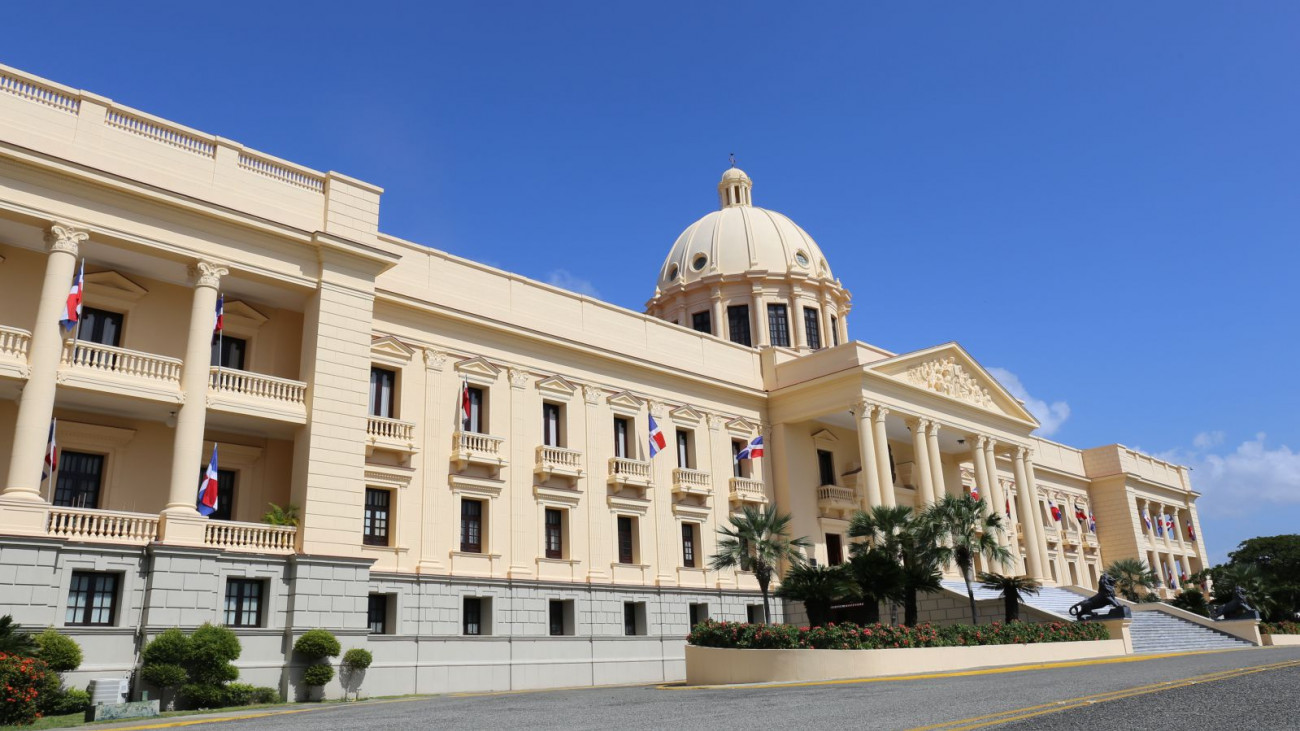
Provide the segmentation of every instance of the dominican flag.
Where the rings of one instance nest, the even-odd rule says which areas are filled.
[[[217,445],[215,444],[208,467],[200,483],[197,499],[197,508],[199,513],[204,516],[211,516],[218,509],[218,458]]]
[[[652,415],[648,415],[649,435],[649,451],[652,458],[660,451],[666,448],[666,438],[655,421]]]
[[[222,333],[224,326],[224,294],[219,294],[215,310],[213,334],[216,335]]]
[[[764,453],[763,440],[762,434],[756,436],[742,449],[737,452],[735,456],[735,460],[762,458]]]
[[[1176,559],[1176,564],[1180,580],[1185,581],[1188,579],[1188,575],[1180,559]]]
[[[1092,533],[1096,533],[1096,529],[1097,525],[1095,519],[1095,515],[1089,511],[1089,529]]]
[[[1153,526],[1151,518],[1148,511],[1144,508],[1143,516],[1143,521],[1146,529],[1151,530]]]
[[[43,481],[53,475],[57,465],[58,453],[55,435],[57,419],[53,419],[51,425],[47,442],[47,448],[44,460],[44,465],[41,479]]]
[[[1171,535],[1173,535],[1176,533],[1175,528],[1175,520],[1173,515],[1166,515],[1166,528]]]
[[[467,380],[463,379],[459,410],[460,410],[461,431],[469,431],[471,420],[471,403],[470,392]]]
[[[1008,518],[1012,517],[1011,501],[1007,496],[1005,504],[1005,513]]]
[[[1049,510],[1054,521],[1061,522],[1061,516],[1062,514],[1060,508],[1049,497]]]
[[[969,494],[972,500],[978,501],[980,498],[980,494],[979,490],[978,485],[973,485],[970,489]]]
[[[1076,504],[1075,517],[1081,527],[1087,523],[1087,514],[1080,505]]]
[[[1170,567],[1166,566],[1166,574],[1168,581],[1168,586],[1172,589],[1177,587],[1177,583],[1173,571]]]
[[[65,308],[59,324],[65,329],[73,329],[79,321],[82,309],[84,270],[84,260],[82,260],[79,270],[75,278],[65,304]]]
[[[1163,515],[1158,515],[1155,521],[1155,532],[1157,536],[1164,536],[1164,527],[1165,523]]]
[[[1195,541],[1196,539],[1195,531],[1192,523],[1189,521],[1187,525],[1187,532],[1189,540]]]

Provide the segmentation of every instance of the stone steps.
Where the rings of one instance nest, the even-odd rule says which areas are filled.
[[[1252,647],[1253,645],[1237,638],[1160,611],[1134,612],[1130,632],[1135,653],[1153,653]]]

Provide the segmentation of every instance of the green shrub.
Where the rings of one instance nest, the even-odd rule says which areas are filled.
[[[241,652],[240,642],[234,632],[228,628],[205,623],[193,632],[189,639],[188,661],[185,665],[192,683],[207,685],[221,685],[238,678],[238,669],[230,663],[239,657]]]
[[[1274,635],[1285,634],[1300,634],[1300,622],[1288,621],[1272,622],[1264,622],[1259,625],[1259,629],[1262,634],[1270,634]]]
[[[261,686],[253,688],[253,693],[252,704],[273,704],[282,702],[280,694],[278,690],[274,688]]]
[[[179,665],[160,663],[145,665],[142,669],[142,676],[146,681],[159,688],[164,690],[177,687],[184,684],[188,681],[188,674],[185,668]]]
[[[224,706],[239,706],[254,704],[254,695],[257,689],[256,687],[250,684],[240,683],[230,683],[225,687],[226,693]]]
[[[148,643],[142,651],[142,660],[145,665],[154,664],[183,665],[187,662],[190,652],[190,640],[179,628],[172,628],[161,633]]]
[[[43,660],[0,652],[0,725],[29,725],[39,716],[43,693],[49,694],[51,685],[57,690],[59,681],[57,675],[50,670]]]
[[[215,685],[191,683],[181,687],[177,698],[182,708],[189,710],[221,708],[227,706],[227,687],[223,685]]]
[[[296,641],[293,647],[294,651],[313,661],[338,656],[341,650],[340,644],[333,634],[326,630],[320,629],[314,629],[306,632]]]
[[[50,669],[60,673],[73,671],[79,667],[83,659],[82,650],[76,641],[52,628],[48,628],[34,637],[38,649],[36,656],[46,662]]]
[[[309,686],[317,687],[326,685],[334,678],[334,670],[332,666],[324,663],[311,665],[305,668],[303,674],[303,684]]]
[[[359,648],[351,648],[344,655],[342,661],[343,666],[352,671],[365,670],[373,663],[373,655],[367,650]]]
[[[1157,603],[1161,602],[1161,598],[1157,594],[1153,593],[1147,593],[1140,598],[1140,603]]]
[[[49,716],[65,715],[84,712],[91,704],[91,696],[86,690],[75,688],[70,688],[62,691],[46,709],[42,711],[44,715]]]
[[[831,623],[821,627],[796,627],[792,625],[770,625],[706,621],[695,626],[687,641],[696,646],[747,649],[873,649],[915,647],[943,647],[1081,641],[1110,639],[1106,627],[1100,623],[1022,623],[936,627],[926,624],[915,627],[878,624],[863,626]]]

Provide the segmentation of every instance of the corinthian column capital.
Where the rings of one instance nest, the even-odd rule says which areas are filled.
[[[189,274],[195,287],[207,287],[215,289],[219,287],[221,277],[229,273],[228,269],[216,263],[205,260],[200,260],[189,266]]]
[[[88,239],[90,233],[66,223],[57,222],[50,225],[45,234],[44,239],[47,249],[51,252],[65,252],[77,256],[79,252],[79,244]]]

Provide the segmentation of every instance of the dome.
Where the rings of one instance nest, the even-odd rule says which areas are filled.
[[[770,276],[793,275],[810,279],[834,279],[818,244],[799,226],[782,214],[752,205],[750,200],[751,180],[742,170],[733,167],[725,171],[718,186],[722,208],[707,214],[688,227],[676,240],[661,269],[658,285],[659,291],[667,291],[670,287],[684,285],[706,277],[743,275],[749,272],[764,271]]]

